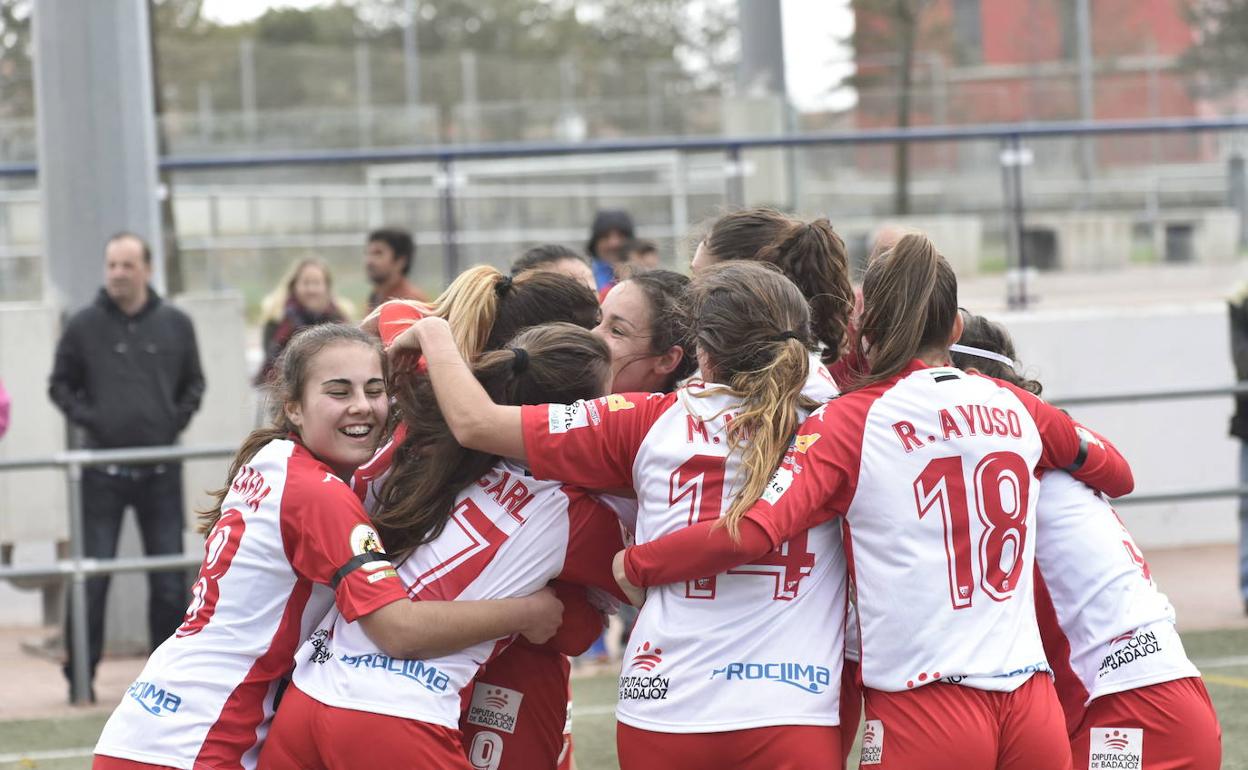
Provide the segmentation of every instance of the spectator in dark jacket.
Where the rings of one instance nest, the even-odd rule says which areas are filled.
[[[279,286],[262,300],[261,309],[263,326],[262,341],[265,359],[253,383],[258,386],[266,385],[275,363],[294,334],[305,328],[326,323],[345,322],[352,309],[341,299],[334,296],[329,268],[323,261],[313,258],[306,258],[294,263]]]
[[[630,213],[622,210],[601,210],[596,213],[591,229],[591,233],[587,248],[598,289],[600,300],[618,281],[617,269],[625,258],[621,251],[626,242],[635,237],[634,223]]]
[[[1231,349],[1237,380],[1242,382],[1248,380],[1248,284],[1230,300],[1229,307]],[[1242,394],[1236,397],[1236,408],[1230,424],[1230,434],[1240,440],[1239,482],[1241,486],[1248,485],[1248,394]],[[1248,498],[1239,497],[1239,521],[1240,529],[1239,552],[1239,587],[1246,614],[1248,614]]]
[[[106,283],[93,304],[70,317],[57,348],[48,394],[73,425],[82,430],[84,446],[91,448],[167,446],[173,444],[198,408],[205,388],[192,322],[183,312],[163,302],[150,287],[150,250],[138,236],[122,232],[106,244]],[[119,464],[83,469],[82,482],[84,555],[93,558],[115,558],[124,508],[135,508],[145,554],[181,554],[184,519],[180,462],[151,464]],[[183,572],[151,572],[148,623],[152,649],[179,628],[188,601]],[[104,643],[104,614],[109,578],[102,576],[88,579],[87,596],[90,668],[93,677]],[[73,669],[67,662],[66,675]]]

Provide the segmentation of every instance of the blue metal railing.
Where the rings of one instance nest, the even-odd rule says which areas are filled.
[[[947,142],[997,140],[1004,151],[1017,157],[1025,140],[1033,139],[1248,130],[1248,115],[1217,118],[1174,118],[1137,120],[1075,121],[957,126],[932,126],[760,136],[713,137],[679,137],[597,140],[575,143],[515,142],[374,149],[274,152],[231,155],[162,157],[158,162],[161,171],[186,171],[429,162],[437,163],[446,182],[441,187],[441,222],[445,276],[454,276],[459,270],[453,167],[456,161],[669,151],[692,152],[724,152],[731,170],[724,195],[731,206],[746,204],[740,161],[743,150],[876,144]],[[1001,168],[1013,267],[1026,268],[1027,254],[1022,247],[1024,223],[1023,176],[1020,164],[1001,162]],[[0,163],[0,178],[37,175],[37,163]],[[1011,297],[1011,305],[1026,305],[1026,288],[1020,288],[1018,298]]]

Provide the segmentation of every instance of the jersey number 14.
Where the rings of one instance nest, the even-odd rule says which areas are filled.
[[[689,506],[689,524],[718,519],[722,508],[726,457],[706,455],[694,455],[678,467],[669,477],[669,503],[674,506],[682,503]],[[748,574],[769,576],[775,579],[774,600],[788,601],[796,598],[802,578],[811,574],[815,561],[815,555],[808,550],[808,534],[804,531],[779,547],[756,560],[727,571],[729,575]],[[716,578],[712,576],[686,582],[686,598],[715,599]]]

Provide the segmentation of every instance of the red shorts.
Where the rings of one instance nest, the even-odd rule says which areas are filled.
[[[861,768],[904,768],[908,770],[1071,770],[1071,755],[1055,748],[1067,744],[1064,717],[1049,675],[1036,674],[1013,692],[986,691],[940,682],[901,692],[865,691],[866,724],[861,759]]]
[[[1216,714],[1202,680],[1194,677],[1181,679],[1098,697],[1088,705],[1084,719],[1071,736],[1071,744],[1076,768],[1137,767],[1143,770],[1170,770],[1180,768],[1195,770],[1217,770],[1221,765],[1221,731]]]
[[[663,733],[639,729],[617,722],[617,746],[620,770],[720,770],[727,767],[736,770],[823,770],[839,762],[842,756],[839,727],[799,726],[790,725],[711,733]]]
[[[843,665],[842,680],[840,694],[840,728],[843,757],[841,768],[845,770],[848,763],[848,756],[852,749],[862,714],[862,688],[858,678],[860,663],[846,659]]]
[[[328,706],[303,693],[292,684],[285,692],[259,759],[258,770],[354,770],[379,763],[379,758],[389,758],[405,767],[435,768],[451,770],[472,770],[465,758],[458,731],[441,726],[404,718]]]
[[[96,754],[93,759],[92,770],[178,770],[169,766],[156,765],[119,758]]]
[[[570,767],[571,761],[570,708],[570,664],[567,657],[553,650],[517,641],[484,666],[472,684],[464,690],[460,726],[469,761],[475,770],[551,770]]]

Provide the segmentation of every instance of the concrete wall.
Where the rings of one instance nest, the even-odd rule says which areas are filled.
[[[1046,398],[1230,385],[1235,379],[1230,361],[1226,307],[1220,303],[1107,311],[1053,311],[995,316],[1010,328],[1027,373],[1044,383]],[[1138,493],[1236,485],[1239,442],[1226,435],[1234,401],[1220,398],[1072,407],[1071,414],[1111,438],[1133,465]],[[1120,507],[1120,513],[1143,548],[1203,543],[1234,542],[1236,535],[1235,499]]]
[[[0,376],[12,399],[10,428],[0,442],[0,459],[23,459],[49,456],[64,449],[66,436],[63,419],[47,396],[47,384],[59,331],[59,320],[55,310],[47,305],[23,304],[0,305]],[[63,539],[67,531],[65,474],[59,469],[0,472],[0,544],[35,540],[52,541]]]

